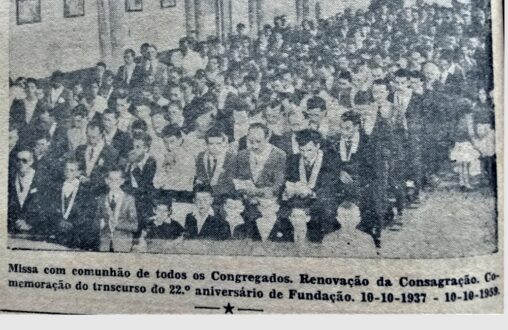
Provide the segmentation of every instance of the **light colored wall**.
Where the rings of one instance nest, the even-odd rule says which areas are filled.
[[[44,77],[54,70],[59,69],[70,71],[93,65],[100,59],[99,48],[97,8],[97,1],[85,0],[85,16],[73,18],[63,18],[63,1],[41,1],[42,22],[33,24],[17,25],[16,20],[16,5],[15,0],[10,0],[10,24],[9,53],[11,73],[11,77],[26,76],[32,76],[38,78]]]
[[[344,11],[344,9],[349,7],[354,9],[367,8],[371,1],[355,0],[310,0],[311,18],[315,18],[314,10],[317,2],[321,3],[322,15],[324,18],[334,15],[338,12]],[[265,19],[265,23],[272,23],[273,16],[276,16],[286,14],[290,23],[295,24],[297,18],[296,11],[296,2],[293,0],[265,0],[264,3]],[[271,16],[265,13],[272,13],[275,14]]]
[[[156,0],[145,0],[143,3],[143,12],[131,12],[125,13],[126,43],[125,48],[132,48],[138,52],[140,45],[145,42],[155,43],[160,51],[161,50],[178,47],[178,42],[180,38],[186,34],[185,17],[185,8],[183,0],[177,0],[177,7],[162,9],[160,7],[160,1]]]
[[[29,25],[16,25],[16,17],[15,0],[11,0],[10,19],[10,65],[12,77],[25,76],[32,76],[39,78],[48,76],[55,70],[71,71],[92,66],[101,59],[99,44],[97,8],[97,0],[85,0],[85,16],[76,18],[63,18],[63,0],[42,0],[42,22]],[[132,48],[138,51],[140,45],[144,42],[155,43],[160,50],[176,48],[180,38],[186,34],[184,0],[177,0],[177,7],[161,9],[159,0],[144,0],[143,12],[134,12],[124,13],[122,26],[125,31],[125,48]],[[273,23],[273,17],[285,13],[292,24],[296,23],[296,13],[295,0],[264,0],[264,23]],[[366,7],[369,3],[359,0],[311,0],[311,11],[313,11],[315,2],[319,1],[321,5],[323,16],[332,15],[348,6],[355,8]],[[248,0],[232,0],[233,27],[240,22],[244,22],[248,27]],[[215,34],[215,16],[207,11],[205,21],[208,27],[206,33]],[[201,0],[204,4],[204,8],[214,9],[214,0]]]

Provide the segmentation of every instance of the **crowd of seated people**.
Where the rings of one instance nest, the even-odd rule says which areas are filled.
[[[273,25],[266,25],[253,40],[242,23],[226,41],[213,38],[199,42],[190,36],[182,38],[167,64],[159,60],[156,44],[144,43],[138,53],[130,48],[124,51],[124,65],[114,71],[101,62],[89,74],[68,80],[60,70],[53,73],[46,88],[33,78],[19,78],[11,83],[8,233],[59,243],[73,249],[126,252],[141,248],[148,240],[241,240],[310,243],[334,242],[356,237],[373,246],[381,247],[383,230],[389,226],[400,226],[404,209],[419,205],[422,190],[434,188],[451,163],[457,169],[459,190],[466,192],[476,188],[478,174],[495,189],[494,115],[489,12],[484,8],[456,3],[451,8],[419,3],[416,7],[403,8],[385,5],[355,12],[348,9],[329,18],[303,21],[300,26],[290,26],[285,16],[275,17]],[[193,210],[178,222],[172,215],[180,204],[194,204]],[[342,218],[340,208],[351,208],[353,204],[359,208],[359,221]]]

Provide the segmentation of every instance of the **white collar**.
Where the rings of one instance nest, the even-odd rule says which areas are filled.
[[[58,95],[61,94],[64,88],[65,87],[61,86],[57,88],[56,89],[52,87],[51,90],[51,91],[54,95]]]
[[[151,154],[147,153],[140,162],[137,163],[137,167],[141,170],[143,169],[147,162],[150,156],[150,155]]]
[[[457,67],[455,63],[452,63],[446,72],[448,74],[446,75],[453,74],[454,74],[456,70],[456,66]]]
[[[123,190],[120,189],[120,190],[114,192],[110,190],[108,193],[108,199],[110,199],[114,196],[117,203],[123,198],[124,194]]]
[[[345,139],[341,137],[340,142],[339,149],[341,160],[345,161],[349,161],[351,159],[351,155],[355,154],[358,150],[360,138],[360,134],[357,130],[351,138],[351,148],[348,155],[346,148],[346,141]]]
[[[197,209],[197,208],[193,211],[193,215],[196,220],[197,230],[198,228],[198,233],[200,232],[202,228],[204,223],[208,218],[209,217],[213,217],[215,214],[212,207],[211,206],[207,213],[203,216],[200,215]]]
[[[55,121],[49,129],[48,132],[51,135],[49,136],[53,136],[54,133],[57,127],[57,123]]]
[[[199,218],[205,219],[209,217],[209,216],[213,216],[216,214],[211,206],[208,211],[205,215],[204,217],[200,215],[197,208],[192,212],[193,216],[197,219],[201,219]]]
[[[75,179],[69,180],[64,181],[63,187],[71,187],[75,188],[76,187],[80,184],[80,180],[77,178],[73,178]]]
[[[108,139],[109,143],[111,143],[116,134],[118,130],[118,127],[114,127],[113,131],[109,133],[104,132],[106,133],[104,134],[107,141]]]
[[[304,165],[310,166],[314,166],[315,163],[316,165],[316,161],[320,156],[320,151],[322,154],[321,150],[318,150],[315,155],[311,161],[310,165],[305,163],[305,158],[304,160],[302,155],[302,159],[304,163]]]
[[[254,158],[256,158],[261,161],[264,162],[267,160],[273,148],[271,144],[267,143],[267,144],[260,154],[256,154],[252,152],[250,152],[250,156]]]
[[[31,168],[30,168],[24,176],[19,175],[19,172],[17,176],[19,180],[26,182],[30,182],[31,183],[35,175],[35,169]]]
[[[104,140],[102,139],[97,143],[98,144],[92,147],[91,145],[87,145],[87,149],[89,150],[93,148],[95,151],[100,150],[102,150],[105,144]]]
[[[305,162],[302,155],[300,158],[299,171],[300,181],[306,184],[310,189],[314,189],[316,185],[318,177],[322,167],[323,159],[323,151],[319,149],[313,161],[310,177],[307,180],[307,174],[305,168]]]

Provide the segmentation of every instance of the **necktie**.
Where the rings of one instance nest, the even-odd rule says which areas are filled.
[[[20,192],[21,193],[23,193],[24,189],[24,185],[21,177],[18,177],[18,181]]]
[[[109,203],[111,211],[114,213],[115,213],[116,208],[117,204],[116,206],[115,196],[113,195],[112,195]]]
[[[306,163],[305,166],[306,175],[306,179],[309,180],[312,170],[312,164]]]
[[[352,141],[351,139],[347,139],[345,143],[347,159],[351,158],[350,157],[351,150],[352,146]]]
[[[70,200],[72,194],[69,194],[67,197],[64,193],[64,203],[63,207],[64,211],[67,210]]]
[[[208,165],[208,170],[209,176],[213,176],[214,172],[215,174],[216,164],[217,162],[215,158],[209,158]]]
[[[94,157],[94,148],[92,148],[94,147],[90,148],[89,159],[90,162],[92,162]]]

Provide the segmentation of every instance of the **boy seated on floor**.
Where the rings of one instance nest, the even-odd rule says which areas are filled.
[[[153,216],[149,220],[148,224],[142,233],[142,237],[147,240],[159,239],[162,240],[175,240],[183,236],[184,230],[183,226],[178,222],[171,218],[172,212],[172,201],[171,197],[159,197],[154,200]]]
[[[197,185],[194,190],[194,199],[195,211],[187,214],[184,227],[185,231],[184,237],[188,239],[200,239],[220,241],[226,240],[231,237],[230,226],[228,222],[216,215],[212,206],[214,199],[213,199],[211,187],[204,185]]]

